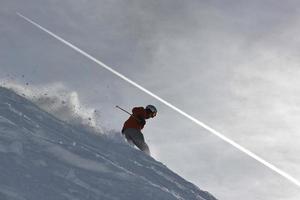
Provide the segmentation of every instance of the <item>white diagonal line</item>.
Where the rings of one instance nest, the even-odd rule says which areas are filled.
[[[19,13],[16,14],[31,24],[35,26],[48,34],[71,48],[96,63],[100,66],[108,70],[119,77],[156,99],[179,113],[197,124],[220,138],[233,146],[246,154],[264,165],[290,181],[299,187],[300,187],[300,182],[289,174],[278,168],[274,165],[268,162],[260,157],[249,150],[240,145],[209,126],[202,122],[165,100],[133,81],[105,64],[69,42],[43,27],[30,19]]]

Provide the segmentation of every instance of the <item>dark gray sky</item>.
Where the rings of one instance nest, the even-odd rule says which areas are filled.
[[[80,100],[86,107],[99,109],[103,128],[119,130],[127,116],[113,108],[117,104],[128,109],[137,105],[156,104],[159,110],[159,116],[148,123],[144,133],[156,158],[181,175],[222,200],[242,199],[295,200],[300,198],[300,190],[291,183],[170,109],[107,71],[103,69],[19,18],[15,13],[20,12],[76,45],[121,73],[229,137],[265,159],[289,173],[299,180],[300,176],[299,143],[300,97],[299,78],[300,73],[299,60],[300,6],[298,1],[261,0],[257,1],[183,1],[172,0],[160,1],[91,0],[71,1],[1,0],[0,13],[0,75],[3,80],[13,80],[23,83],[29,82],[29,87],[48,87],[53,84],[60,84],[77,94]]]

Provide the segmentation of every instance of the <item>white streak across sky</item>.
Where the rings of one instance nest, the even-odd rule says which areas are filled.
[[[177,112],[194,122],[211,133],[217,136],[226,142],[230,144],[239,150],[261,163],[267,167],[293,183],[299,187],[300,187],[300,182],[289,174],[267,161],[263,159],[254,153],[235,142],[231,139],[225,136],[219,132],[202,122],[165,100],[135,82],[105,64],[84,51],[62,38],[47,29],[35,22],[21,14],[17,12],[17,15],[46,33],[79,53],[98,64],[101,67],[106,69],[132,85],[146,93]]]

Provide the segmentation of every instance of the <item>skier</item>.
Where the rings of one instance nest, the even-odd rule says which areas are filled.
[[[146,119],[153,118],[155,117],[157,113],[157,109],[152,105],[147,105],[146,108],[142,107],[135,107],[132,109],[132,113],[128,120],[124,123],[122,130],[122,134],[124,134],[128,142],[135,145],[136,146],[142,151],[149,155],[150,155],[150,151],[149,148],[144,139],[144,137],[141,131],[144,127],[146,123]]]

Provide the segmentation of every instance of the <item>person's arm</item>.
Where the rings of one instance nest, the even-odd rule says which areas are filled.
[[[134,107],[132,110],[133,115],[136,117],[144,118],[145,120],[146,116],[146,112],[144,108],[142,107]]]
[[[144,108],[142,107],[136,107],[132,109],[133,116],[135,117],[142,126],[142,127],[144,126],[146,122],[145,120],[146,116],[146,112]]]

